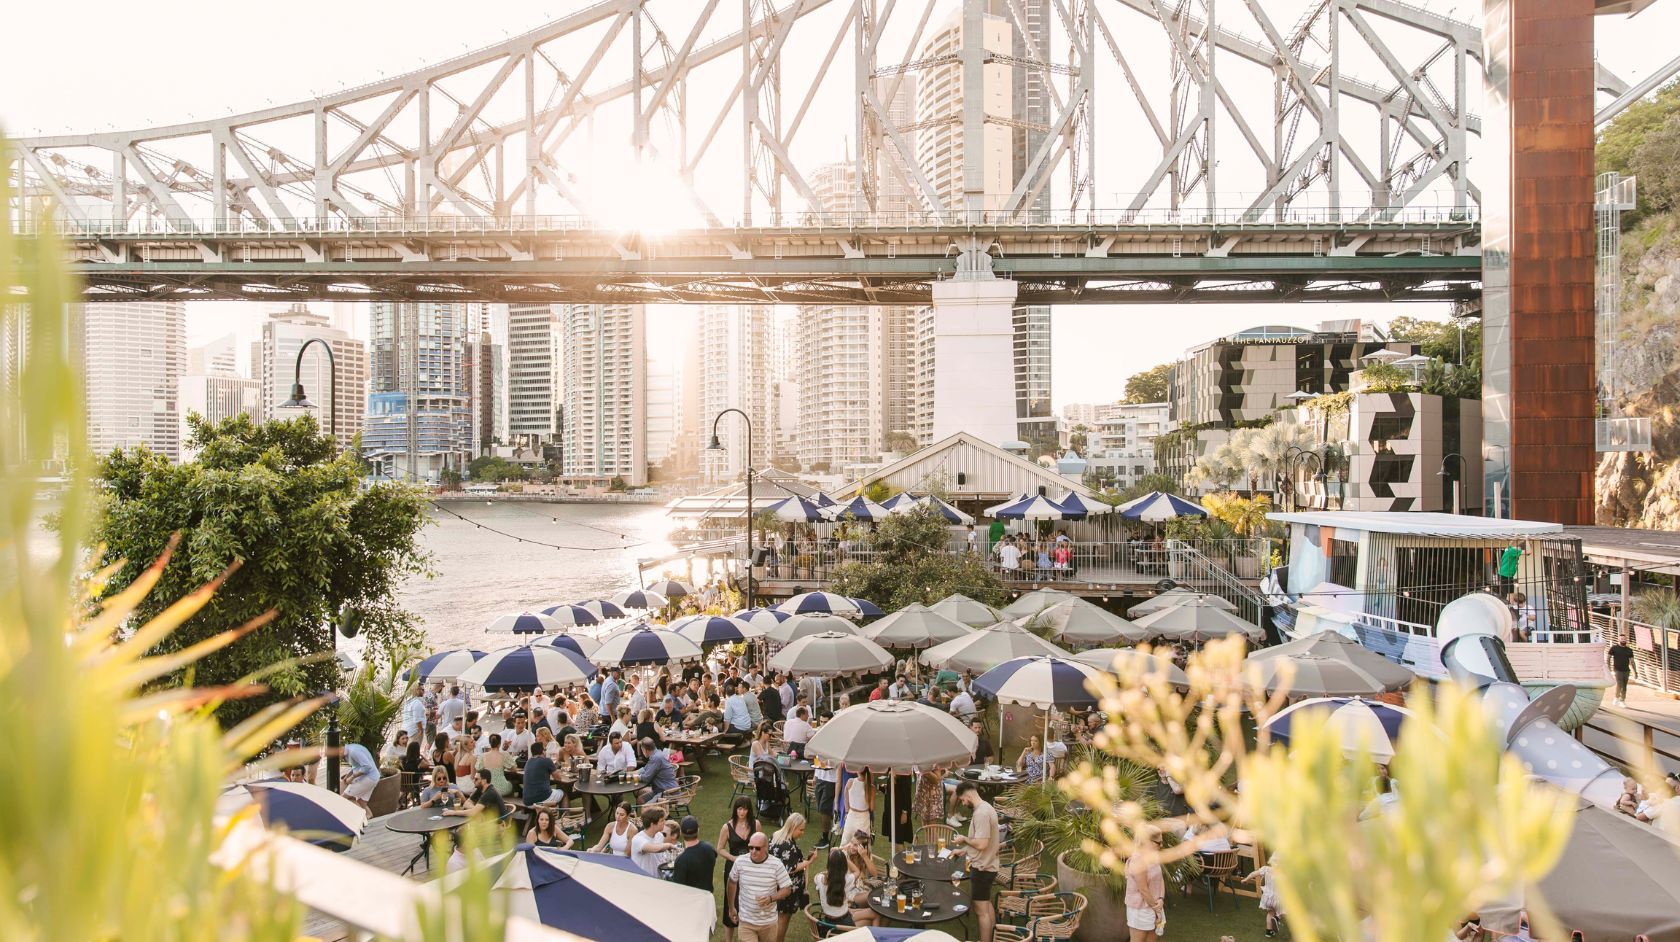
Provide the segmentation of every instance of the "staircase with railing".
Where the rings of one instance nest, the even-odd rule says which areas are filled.
[[[1265,602],[1260,594],[1231,571],[1238,558],[1262,559],[1271,556],[1265,539],[1257,538],[1243,543],[1254,543],[1241,554],[1233,553],[1221,559],[1211,557],[1196,546],[1181,540],[1167,540],[1169,578],[1184,587],[1200,593],[1219,597],[1235,606],[1240,617],[1261,626]]]

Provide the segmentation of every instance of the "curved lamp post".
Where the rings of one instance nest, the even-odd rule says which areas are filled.
[[[1295,473],[1302,458],[1309,456],[1313,458],[1318,469],[1322,470],[1323,462],[1313,450],[1299,445],[1292,445],[1286,451],[1282,460],[1282,469],[1285,475],[1286,487],[1285,493],[1288,499],[1289,510],[1298,510],[1298,503],[1296,499],[1295,478]]]
[[[1453,485],[1453,514],[1461,514],[1460,488],[1461,480],[1465,466],[1465,459],[1461,454],[1454,452],[1444,456],[1437,476],[1445,479],[1449,479]],[[1457,459],[1458,463],[1458,475],[1451,475],[1448,470],[1448,460]]]
[[[720,411],[714,418],[711,440],[706,449],[710,451],[721,451],[725,450],[717,434],[718,424],[725,415],[732,413],[740,415],[746,423],[747,438],[746,475],[746,527],[748,541],[746,567],[746,608],[755,608],[755,585],[753,575],[754,532],[753,473],[751,466],[753,447],[753,426],[749,415],[739,408],[730,407]]]

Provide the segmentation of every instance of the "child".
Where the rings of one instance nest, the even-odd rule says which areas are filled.
[[[1275,937],[1282,914],[1281,906],[1270,865],[1256,868],[1242,880],[1246,883],[1256,883],[1260,890],[1259,906],[1266,914],[1266,926],[1265,935],[1269,938]]]

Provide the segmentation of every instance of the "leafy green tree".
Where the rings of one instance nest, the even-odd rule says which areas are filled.
[[[1128,377],[1125,387],[1125,403],[1136,404],[1166,401],[1169,393],[1170,363],[1164,363]]]
[[[863,493],[868,500],[877,503],[884,502],[893,496],[895,490],[886,482],[877,480],[864,488]]]
[[[1609,124],[1600,135],[1595,150],[1597,172],[1613,171],[1625,174],[1634,172],[1634,154],[1650,133],[1665,125],[1676,113],[1680,113],[1680,82],[1670,82],[1652,96],[1632,104]],[[1646,182],[1642,178],[1640,184],[1642,190]]]
[[[1680,205],[1680,111],[1671,114],[1659,125],[1647,131],[1630,156],[1629,169],[1638,179],[1638,201],[1642,209],[1665,212],[1673,210]]]
[[[179,532],[181,543],[155,590],[134,611],[141,622],[158,615],[169,603],[234,567],[213,600],[196,616],[158,645],[158,654],[177,651],[273,612],[273,621],[198,662],[192,682],[204,687],[228,684],[265,670],[266,693],[225,703],[218,717],[229,726],[283,697],[332,689],[339,682],[339,668],[328,658],[299,661],[332,648],[328,621],[346,607],[354,612],[371,651],[391,650],[420,640],[415,619],[397,602],[396,593],[405,577],[428,572],[428,558],[415,539],[426,519],[424,494],[403,484],[364,487],[355,453],[340,450],[311,417],[257,424],[244,414],[213,425],[193,415],[189,442],[199,451],[196,461],[176,464],[142,446],[114,452],[99,465],[104,486],[91,540],[106,547],[107,559],[128,561],[106,586],[106,597],[125,589]],[[178,673],[165,680],[176,683],[189,680]]]
[[[468,466],[468,476],[474,481],[497,482],[523,480],[526,476],[525,468],[497,456],[486,455],[473,459]]]
[[[1409,316],[1401,316],[1393,319],[1388,326],[1389,336],[1395,340],[1419,344],[1419,351],[1423,356],[1440,359],[1448,363],[1458,364],[1461,345],[1460,333],[1462,327],[1462,347],[1465,363],[1474,362],[1479,372],[1481,341],[1481,327],[1479,319],[1467,319],[1462,324],[1451,321],[1439,321]]]
[[[838,567],[830,590],[843,595],[868,599],[889,612],[915,602],[927,604],[959,592],[989,604],[1006,604],[1010,593],[978,555],[948,551],[950,532],[942,517],[930,508],[922,508],[913,513],[889,516],[858,541],[870,553],[866,561],[845,562]]]
[[[623,492],[629,489],[627,483],[621,476],[614,476],[609,483],[609,490],[613,492]]]

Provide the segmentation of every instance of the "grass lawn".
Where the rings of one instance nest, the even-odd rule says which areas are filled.
[[[1223,936],[1233,936],[1236,942],[1257,942],[1264,939],[1264,920],[1254,899],[1221,894],[1216,897],[1214,913],[1208,911],[1206,894],[1204,889],[1199,896],[1185,897],[1169,892],[1167,933],[1162,940],[1185,940],[1189,942],[1217,942]],[[728,816],[732,787],[725,758],[715,755],[706,757],[706,774],[691,810],[699,820],[701,839],[714,843],[719,829]],[[790,925],[786,942],[809,942],[811,935],[804,917],[796,914]],[[972,939],[975,927],[971,916],[965,928],[957,921],[932,926],[963,939]],[[722,861],[718,866],[719,927],[712,938],[722,939]],[[1103,928],[1103,938],[1126,939],[1126,931],[1123,925]],[[808,849],[817,840],[813,821],[801,843]],[[601,824],[590,828],[588,837],[591,842],[599,838]],[[803,812],[802,804],[796,795],[793,809]],[[774,825],[766,825],[766,833],[774,831]],[[877,853],[885,845],[877,841]]]

